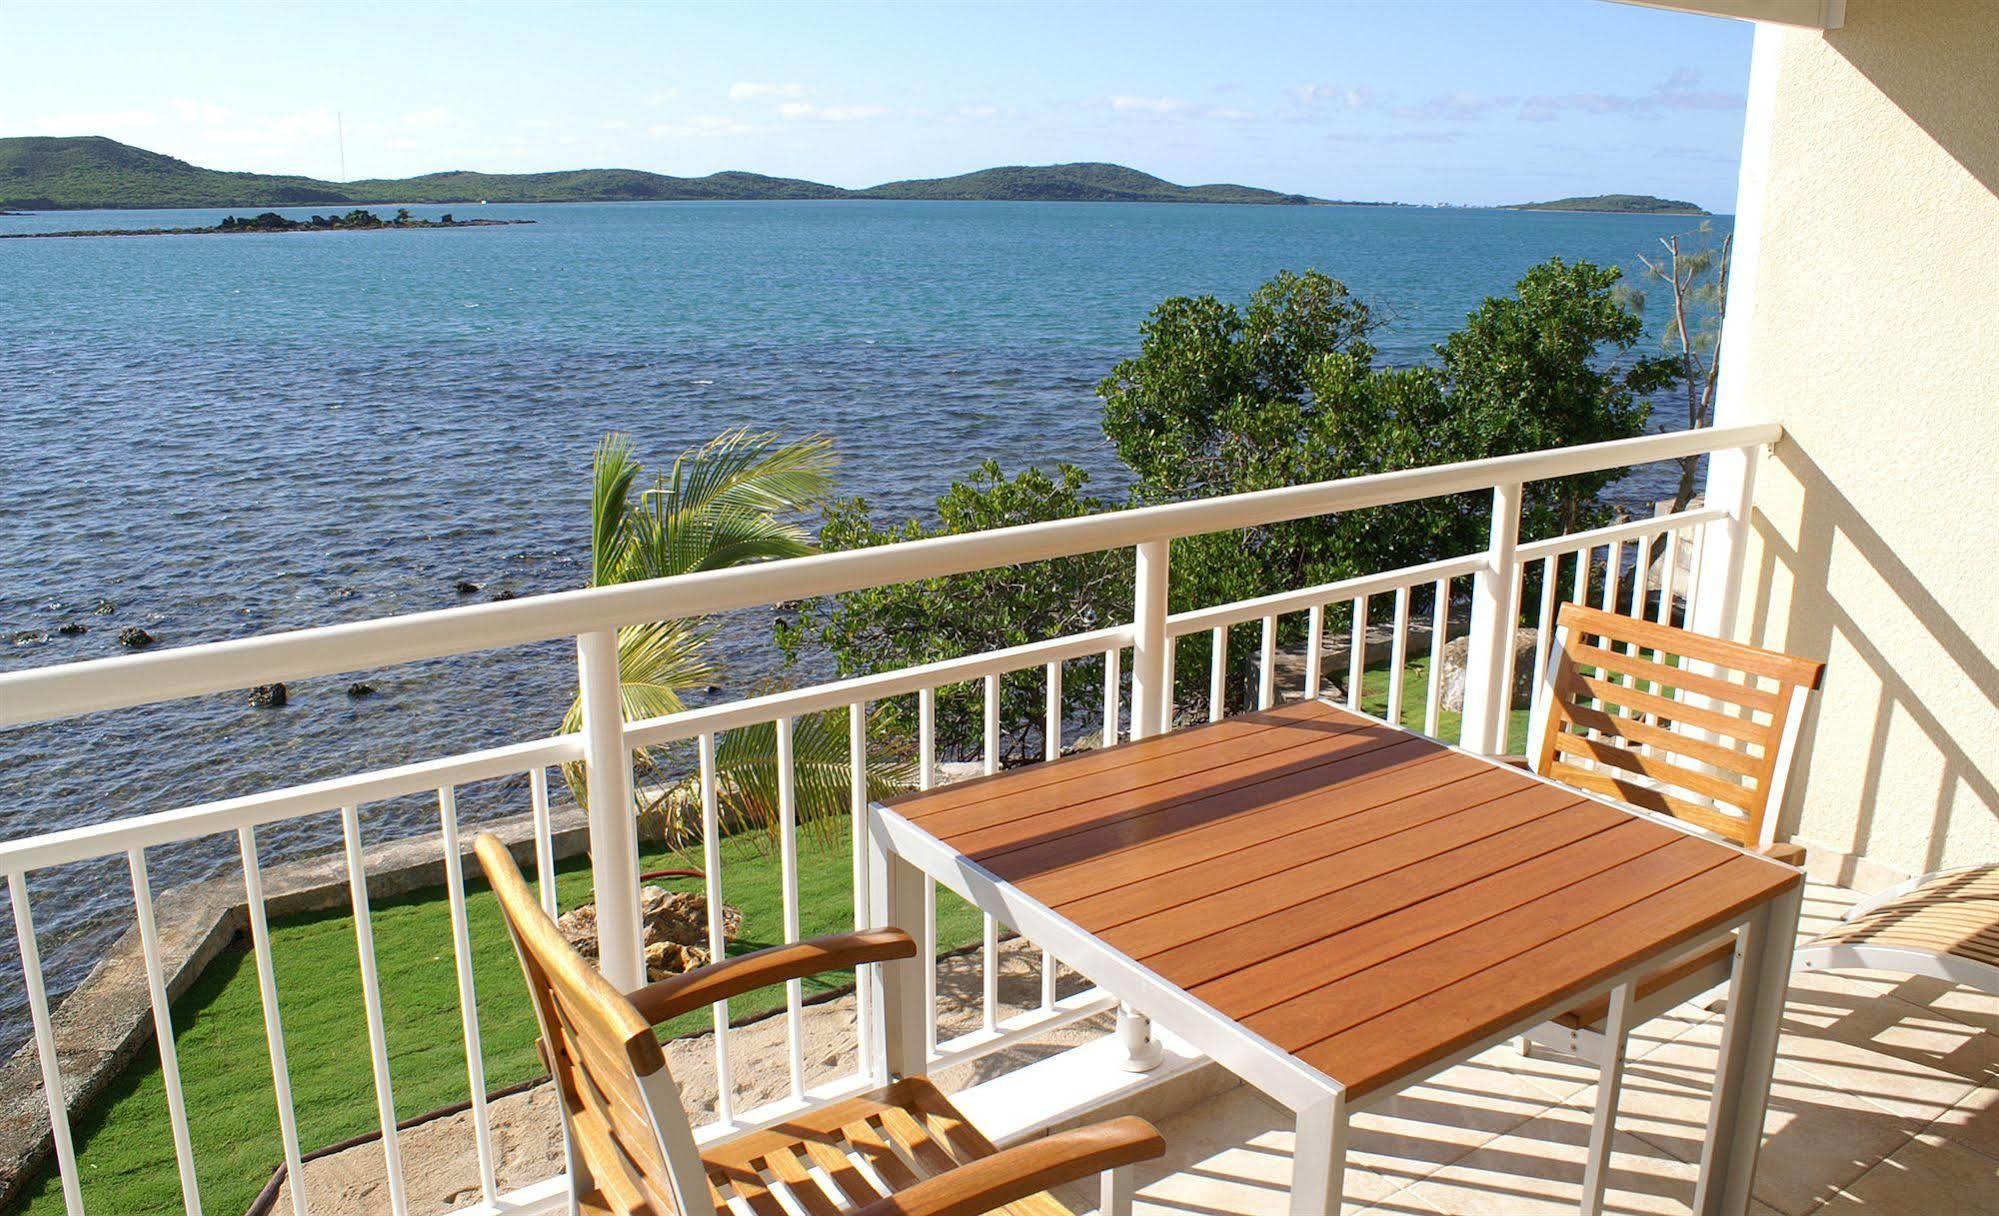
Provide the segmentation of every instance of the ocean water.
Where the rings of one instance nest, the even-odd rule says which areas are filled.
[[[1139,321],[1165,296],[1209,292],[1239,300],[1276,270],[1317,268],[1339,277],[1393,319],[1379,340],[1390,362],[1417,362],[1478,303],[1551,254],[1626,265],[1695,219],[1392,208],[870,202],[419,207],[416,214],[534,219],[533,226],[434,231],[0,241],[0,670],[116,655],[118,630],[139,624],[173,646],[580,586],[585,577],[589,455],[606,431],[628,431],[656,462],[736,424],[833,437],[844,489],[899,517],[923,512],[950,481],[989,455],[1008,468],[1075,462],[1115,492],[1118,469],[1099,432],[1093,385],[1136,346]],[[288,708],[258,711],[236,693],[0,732],[0,837],[15,837],[533,737],[553,731],[574,687],[573,649],[550,644],[293,685]],[[123,861],[39,875],[31,888],[53,988],[66,991],[132,918]],[[766,612],[731,620],[718,642],[724,697],[737,696],[774,666]],[[62,213],[0,218],[0,232],[209,224],[223,211]],[[154,886],[236,871],[233,838],[154,851]],[[328,815],[261,832],[266,864],[338,846],[338,820]],[[369,840],[436,830],[432,804],[369,808]],[[523,789],[493,785],[464,795],[466,820],[525,810]],[[10,950],[0,973],[0,1042],[21,1035],[19,968]],[[1616,497],[1641,502],[1671,491],[1656,469],[1618,486]],[[354,678],[379,690],[363,700],[344,695]]]

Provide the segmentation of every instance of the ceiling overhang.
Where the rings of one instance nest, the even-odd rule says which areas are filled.
[[[1820,30],[1838,29],[1843,23],[1846,0],[1616,0],[1616,2],[1668,10]]]

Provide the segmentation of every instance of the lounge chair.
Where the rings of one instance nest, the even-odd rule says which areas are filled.
[[[578,1211],[588,1216],[790,1216],[971,1216],[1005,1207],[1015,1216],[1070,1216],[1046,1189],[1102,1173],[1105,1212],[1120,1216],[1130,1211],[1132,1164],[1164,1154],[1163,1140],[1143,1119],[1119,1118],[998,1150],[923,1076],[899,1077],[873,1092],[790,1116],[781,1123],[700,1148],[653,1026],[711,1003],[825,971],[912,959],[917,947],[902,930],[884,929],[827,936],[727,959],[624,994],[570,947],[535,899],[502,842],[483,833],[474,849],[505,915],[533,998],[540,1031],[539,1048],[557,1087],[566,1135],[569,1185]]]
[[[1804,970],[1867,969],[1929,976],[1999,995],[1999,865],[1986,864],[1929,874],[1895,886],[1855,905],[1838,924],[1799,949],[1794,966]]]
[[[1526,756],[1511,761],[1542,777],[1664,816],[1790,865],[1802,862],[1802,849],[1775,841],[1775,828],[1807,698],[1822,679],[1822,663],[1572,603],[1561,608],[1554,643],[1536,698],[1541,708]],[[1692,947],[1641,981],[1634,990],[1633,1025],[1729,980],[1734,959],[1733,933]],[[1536,1044],[1599,1061],[1610,1000],[1601,997],[1529,1032],[1519,1044],[1524,1053]]]

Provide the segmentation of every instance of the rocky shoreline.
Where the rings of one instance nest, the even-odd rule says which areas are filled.
[[[313,215],[304,220],[289,219],[272,211],[245,218],[229,215],[220,224],[201,227],[130,229],[76,230],[0,234],[0,239],[174,235],[219,235],[249,233],[284,233],[461,228],[522,225],[536,222],[528,219],[484,219],[458,220],[449,212],[436,221],[412,217],[407,210],[400,210],[394,218],[385,219],[372,212],[356,209],[343,215]]]

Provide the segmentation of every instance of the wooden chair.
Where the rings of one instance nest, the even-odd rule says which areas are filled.
[[[874,1092],[819,1108],[704,1149],[698,1145],[654,1025],[713,1002],[826,971],[915,957],[914,941],[898,928],[832,935],[735,957],[623,994],[570,947],[531,893],[503,843],[482,833],[474,849],[509,924],[542,1032],[538,1046],[557,1087],[567,1138],[569,1183],[579,1211],[594,1216],[788,1216],[780,1191],[808,1216],[969,1216],[1004,1208],[1015,1216],[1070,1216],[1045,1189],[1102,1173],[1106,1210],[1130,1208],[1132,1164],[1163,1155],[1163,1140],[1143,1119],[1119,1118],[997,1151],[924,1076],[899,1077]]]
[[[1795,965],[1802,970],[1860,969],[1891,971],[1933,977],[1999,995],[1999,865],[1986,864],[1923,875],[1856,904],[1839,924],[1819,934],[1797,952]]]
[[[1786,864],[1800,864],[1803,849],[1773,839],[1806,701],[1824,674],[1822,663],[1571,603],[1561,609],[1527,756],[1513,761],[1545,778],[1677,820]],[[1633,1015],[1641,1021],[1728,980],[1734,938],[1701,944],[1639,983]],[[1597,1059],[1609,1003],[1605,997],[1530,1032],[1526,1040]]]

